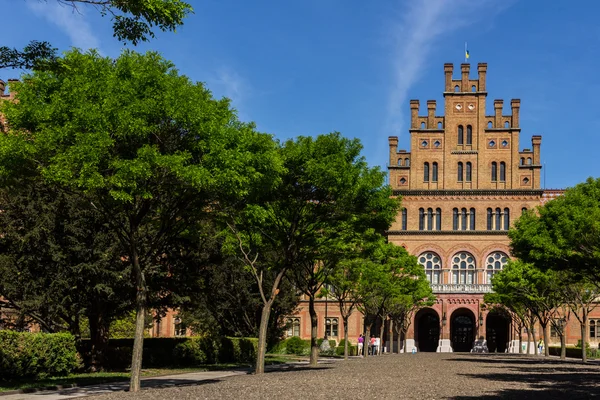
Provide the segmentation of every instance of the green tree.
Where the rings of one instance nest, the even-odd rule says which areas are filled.
[[[513,229],[508,232],[511,240],[511,250],[514,255],[527,262],[531,262],[543,269],[568,270],[573,272],[577,276],[588,276],[591,282],[600,286],[600,178],[596,179],[588,178],[587,181],[567,190],[564,194],[548,202],[538,209],[539,215],[532,212],[526,213],[517,220]]]
[[[3,234],[0,238],[0,297],[4,307],[35,320],[47,332],[69,331],[77,338],[81,337],[80,327],[82,318],[86,318],[91,340],[91,363],[94,370],[102,366],[103,354],[108,342],[109,328],[111,322],[125,314],[132,307],[133,287],[121,259],[124,252],[118,241],[96,210],[88,209],[81,198],[34,180],[21,179],[13,186],[0,189],[0,202],[4,205],[0,217],[0,228]]]
[[[134,46],[143,41],[147,41],[155,37],[155,30],[166,31],[173,31],[182,24],[187,15],[193,12],[191,5],[181,0],[44,0],[48,1],[54,1],[61,5],[73,8],[73,12],[79,12],[79,6],[98,10],[102,16],[110,16],[113,23],[113,34],[120,42],[131,42]],[[45,61],[54,61],[56,57],[56,50],[49,42],[33,40],[22,50],[14,49],[4,46],[0,47],[0,68],[23,68],[27,69],[43,67]]]
[[[166,296],[177,297],[173,287],[158,290],[161,284],[177,279],[183,288],[191,271],[184,261],[187,254],[185,246],[193,238],[198,221],[221,202],[233,201],[245,195],[251,186],[266,177],[261,171],[272,170],[275,150],[271,136],[256,133],[253,125],[239,122],[226,99],[215,101],[207,89],[178,74],[173,65],[155,53],[142,54],[126,51],[116,60],[102,57],[95,52],[82,53],[74,49],[58,61],[59,68],[46,71],[36,71],[23,77],[23,83],[15,84],[16,101],[2,104],[0,110],[6,115],[11,131],[0,138],[0,172],[7,179],[11,173],[36,172],[47,181],[80,194],[91,207],[99,211],[126,253],[126,258],[136,287],[136,330],[132,360],[131,391],[139,390],[145,312],[154,299]]]

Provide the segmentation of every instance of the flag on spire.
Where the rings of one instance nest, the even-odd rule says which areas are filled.
[[[468,50],[467,47],[467,42],[465,42],[465,62],[469,59],[470,55]]]

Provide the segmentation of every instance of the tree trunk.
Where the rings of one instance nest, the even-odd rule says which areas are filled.
[[[366,358],[369,354],[369,350],[371,349],[370,344],[371,339],[370,334],[371,336],[371,326],[368,324],[366,324],[366,330],[365,343],[364,347],[366,348],[365,352],[365,356]]]
[[[263,374],[264,372],[265,359],[266,349],[266,344],[267,332],[269,320],[273,298],[265,303],[263,305],[261,316],[259,331],[259,337],[257,353],[257,357],[255,367],[255,374]]]
[[[534,328],[535,324],[535,322],[533,322],[531,327],[532,335],[534,346],[534,355],[538,355],[539,354],[539,350],[537,344],[538,343],[537,340],[536,333]]]
[[[521,354],[523,353],[522,344],[522,326],[520,325],[518,326],[519,332],[518,330],[519,346],[519,354]]]
[[[582,362],[585,363],[587,362],[587,348],[586,350],[587,338],[587,309],[583,306],[582,320],[580,325],[581,331],[582,353]]]
[[[144,274],[141,268],[136,248],[132,244],[131,258],[132,256],[133,269],[136,276],[136,286],[137,290],[136,299],[136,322],[131,367],[130,392],[136,392],[140,390],[140,379],[142,365],[143,347],[147,297],[147,288]]]
[[[342,317],[343,322],[344,326],[344,360],[348,360],[349,352],[348,333],[348,321],[349,317],[348,316],[346,317]]]
[[[104,366],[104,359],[106,348],[108,347],[109,333],[109,327],[110,323],[99,313],[95,313],[88,316],[90,331],[90,372],[97,372],[103,370]]]
[[[565,360],[566,358],[566,339],[564,330],[564,326],[560,336],[561,346],[560,360]]]
[[[526,354],[529,355],[531,354],[530,348],[531,338],[532,338],[531,331],[531,327],[528,327],[527,330],[527,337]]]
[[[543,331],[544,349],[544,355],[545,357],[549,357],[549,348],[548,333],[547,324],[546,324],[542,326]]]
[[[310,360],[309,365],[313,367],[317,366],[318,364],[319,347],[317,343],[318,325],[318,319],[317,314],[315,308],[314,299],[314,295],[311,294],[309,297],[309,312],[311,323],[311,343]]]

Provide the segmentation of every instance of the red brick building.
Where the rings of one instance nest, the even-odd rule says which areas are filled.
[[[486,89],[487,63],[477,65],[477,78],[470,78],[470,64],[462,64],[459,78],[455,79],[452,64],[445,64],[443,88],[444,103],[439,111],[435,100],[426,101],[426,115],[420,115],[420,101],[410,100],[410,150],[398,149],[398,137],[389,137],[389,181],[395,196],[401,196],[403,207],[388,233],[388,240],[407,249],[423,266],[437,299],[435,305],[420,310],[415,315],[407,336],[409,349],[416,348],[420,351],[469,351],[475,338],[482,335],[487,339],[490,351],[504,352],[510,340],[518,340],[518,334],[508,319],[498,313],[490,312],[483,306],[483,295],[491,290],[491,277],[500,271],[511,257],[507,230],[525,209],[533,209],[553,197],[561,194],[563,190],[545,190],[541,188],[540,173],[542,167],[540,159],[541,136],[533,135],[529,147],[521,150],[520,99],[511,99],[509,112],[504,113],[504,100],[493,100],[493,113],[486,113]],[[319,301],[319,336],[323,336],[325,326],[329,326],[329,337],[342,339],[343,331],[337,308],[330,305],[326,313],[324,301]],[[298,335],[304,338],[310,337],[310,322],[306,305],[301,303],[297,316],[290,317],[288,335]],[[362,330],[362,315],[355,313],[350,322],[350,336],[354,342]],[[567,327],[567,343],[576,343],[580,336],[578,323],[573,317]],[[597,344],[600,326],[593,317],[589,334],[593,346]],[[389,335],[387,326],[383,337],[386,343]]]

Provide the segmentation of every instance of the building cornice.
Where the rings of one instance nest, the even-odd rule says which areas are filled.
[[[412,196],[479,196],[483,195],[488,196],[506,195],[511,196],[540,196],[544,193],[543,189],[536,190],[526,189],[477,189],[463,190],[459,189],[441,190],[424,190],[420,189],[398,190],[393,190],[393,195]]]
[[[507,235],[508,231],[501,230],[469,231],[464,231],[460,230],[454,231],[449,231],[427,230],[422,231],[418,230],[417,231],[413,230],[391,230],[386,232],[387,235],[400,236],[425,235],[474,235],[479,236],[484,235],[503,236]]]

